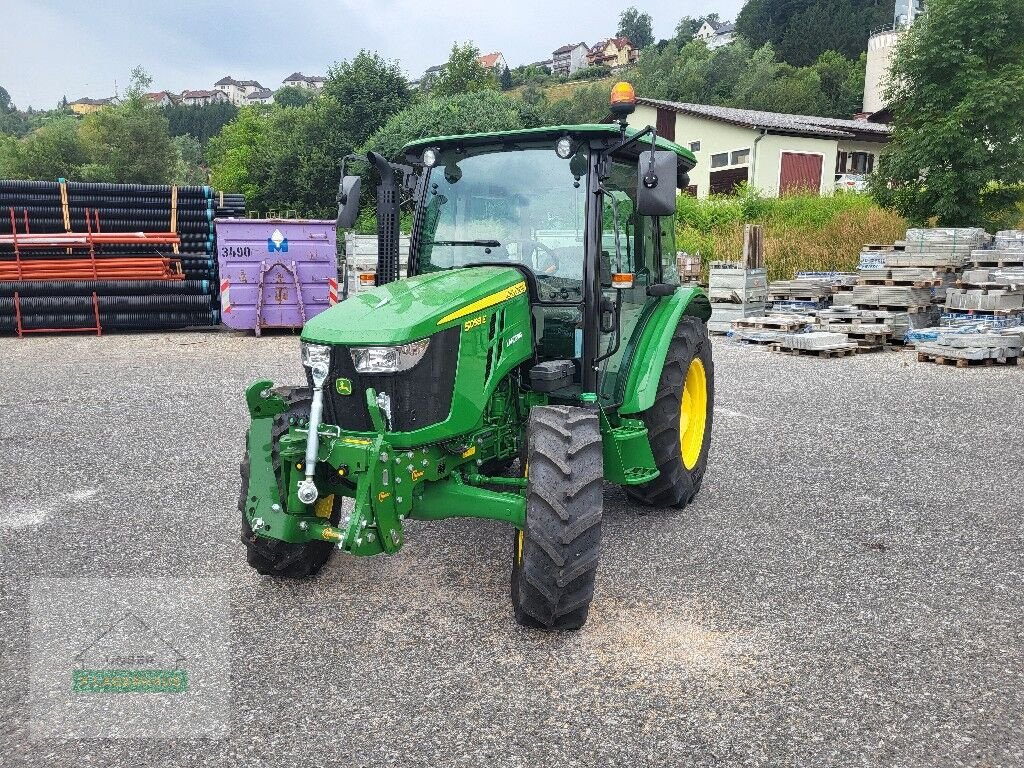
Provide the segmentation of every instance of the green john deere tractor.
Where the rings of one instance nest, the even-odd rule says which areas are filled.
[[[686,187],[695,156],[647,127],[636,131],[624,123],[633,106],[628,98],[618,100],[618,122],[423,139],[404,147],[405,165],[368,156],[380,177],[377,193],[379,256],[374,288],[351,297],[307,322],[301,334],[301,357],[308,376],[307,386],[275,388],[270,380],[256,381],[245,392],[251,417],[241,489],[242,536],[250,565],[262,574],[284,578],[312,576],[336,549],[356,556],[397,553],[406,539],[406,521],[469,517],[505,521],[515,528],[511,548],[511,598],[516,619],[525,626],[571,630],[583,626],[593,597],[601,537],[603,483],[619,484],[640,504],[680,508],[695,498],[704,476],[713,415],[713,363],[706,325],[711,305],[698,287],[680,286],[675,264],[674,217],[676,189]],[[399,279],[398,207],[404,194],[414,199],[414,216],[406,279]],[[358,212],[359,176],[346,176],[343,163],[338,226],[351,226]]]

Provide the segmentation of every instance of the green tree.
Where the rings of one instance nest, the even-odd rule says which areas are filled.
[[[315,93],[310,89],[293,86],[283,86],[274,92],[274,104],[284,107],[302,107],[314,98]]]
[[[479,62],[480,51],[472,42],[461,44],[453,44],[449,58],[438,75],[430,90],[432,96],[443,97],[466,93],[497,89],[498,83],[494,74]]]
[[[270,152],[271,118],[268,112],[248,107],[240,110],[235,120],[225,126],[219,134],[210,140],[207,151],[214,186],[220,189],[242,192],[246,196],[247,206],[259,210],[270,207],[268,183],[270,172]]]
[[[796,66],[808,66],[827,50],[835,50],[847,57],[855,59],[866,50],[868,38],[872,30],[892,22],[893,3],[889,0],[747,0],[736,19],[736,31],[757,48],[770,41],[782,60]]]
[[[208,169],[205,162],[202,143],[195,137],[187,134],[171,138],[176,155],[176,162],[171,181],[179,185],[204,185],[208,183]]]
[[[536,112],[521,100],[499,92],[486,90],[472,93],[462,93],[451,96],[435,96],[398,113],[374,134],[361,149],[376,151],[389,158],[397,157],[405,143],[431,136],[506,130],[537,126],[542,123]]]
[[[917,224],[934,217],[944,226],[999,226],[1024,197],[1024,14],[1020,13],[1019,0],[934,0],[901,41],[894,56],[888,100],[893,113],[892,140],[884,152],[872,186],[875,197],[887,207],[893,207]]]
[[[849,60],[836,51],[825,51],[810,68],[818,74],[825,105],[822,114],[826,116],[849,117],[861,110],[863,96],[866,54],[862,54],[857,60]]]
[[[79,134],[91,161],[80,170],[84,180],[154,184],[168,183],[174,173],[177,162],[177,153],[171,141],[168,121],[160,109],[146,100],[143,95],[151,85],[151,79],[143,69],[137,67],[132,73],[123,101],[118,105],[104,108],[88,115],[82,121]]]
[[[410,94],[407,81],[397,62],[385,60],[377,54],[362,50],[353,59],[340,62],[330,69],[322,91],[324,97],[332,101],[327,110],[339,121],[330,133],[337,137],[343,132],[348,148],[362,143],[394,114],[410,104]]]
[[[60,117],[49,122],[20,140],[9,138],[0,144],[0,175],[8,178],[34,180],[55,180],[59,178],[79,179],[81,167],[89,161],[89,154],[79,135],[77,119],[69,117]]]
[[[654,43],[651,14],[639,11],[631,5],[620,13],[616,35],[620,37],[627,37],[638,50],[646,48]]]
[[[191,106],[193,105],[175,104],[163,108],[163,113],[168,120],[169,132],[172,137],[187,135],[193,136],[204,145],[238,114],[238,107],[229,103],[212,103],[214,104]]]
[[[5,133],[9,134],[20,135],[26,131],[26,120],[18,111],[16,107],[13,103],[9,93],[6,89],[0,86],[0,134]]]

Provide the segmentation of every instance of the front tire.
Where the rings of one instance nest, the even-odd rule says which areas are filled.
[[[326,563],[335,548],[330,542],[314,541],[299,544],[258,536],[253,533],[246,511],[249,482],[249,455],[247,438],[245,455],[240,466],[241,486],[239,501],[239,510],[241,514],[241,541],[246,547],[248,564],[260,574],[280,578],[302,578],[314,576]],[[274,470],[280,481],[281,471],[278,443],[293,422],[309,419],[311,396],[309,389],[302,387],[280,387],[272,392],[283,398],[287,407],[286,411],[275,417],[272,429],[272,453]],[[331,505],[330,522],[337,526],[341,512],[341,499],[337,497],[326,497],[317,503]],[[279,503],[284,504],[284,499],[279,499]]]
[[[714,393],[714,370],[710,340],[704,323],[698,318],[684,316],[680,319],[669,347],[653,405],[641,414],[647,429],[659,476],[647,484],[626,487],[628,497],[648,506],[683,508],[695,498],[700,489],[706,469],[713,419]]]
[[[574,630],[584,626],[593,596],[600,547],[603,498],[603,466],[601,437],[597,412],[583,408],[564,406],[544,406],[530,409],[527,455],[528,479],[525,530],[517,531],[513,541],[513,562],[511,594],[516,621],[525,626],[553,630]]]

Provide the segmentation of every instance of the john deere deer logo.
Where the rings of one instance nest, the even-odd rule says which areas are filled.
[[[352,394],[353,389],[351,380],[347,378],[341,377],[336,379],[335,386],[336,390],[339,395],[347,396]]]

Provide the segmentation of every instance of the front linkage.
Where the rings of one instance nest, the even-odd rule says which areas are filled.
[[[434,520],[455,517],[477,517],[506,521],[521,529],[525,523],[525,478],[487,477],[479,471],[488,460],[512,457],[518,454],[519,415],[542,401],[532,393],[513,394],[506,386],[495,395],[481,428],[461,441],[414,447],[397,447],[387,440],[386,417],[372,388],[365,393],[376,434],[346,433],[332,425],[316,424],[314,442],[308,439],[316,418],[316,388],[309,419],[295,419],[274,446],[273,422],[287,413],[287,404],[268,379],[251,384],[245,394],[252,421],[248,434],[249,484],[242,511],[255,535],[294,544],[321,541],[333,543],[338,549],[361,556],[398,552],[404,542],[404,519]],[[336,496],[351,497],[355,503],[334,526],[330,520]],[[507,487],[508,491],[498,491],[482,486]],[[315,455],[315,466],[310,469],[308,456]],[[314,483],[315,494],[310,494],[308,482]]]

